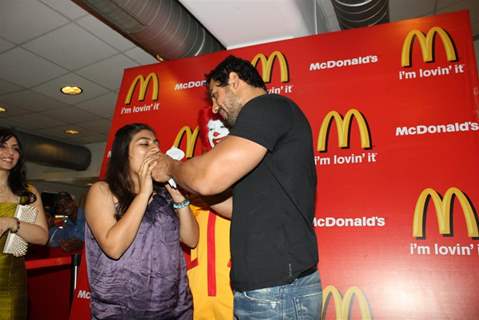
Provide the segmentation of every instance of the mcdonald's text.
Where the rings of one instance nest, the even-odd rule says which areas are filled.
[[[372,63],[377,63],[379,60],[378,56],[374,55],[368,55],[366,56],[357,57],[351,58],[334,60],[330,60],[321,62],[314,62],[310,64],[309,71],[317,71],[327,69],[339,68]]]
[[[436,125],[420,125],[409,127],[397,127],[395,134],[397,136],[418,135],[429,134],[452,133],[458,132],[479,131],[479,122],[466,121],[461,123],[457,122],[453,123]]]
[[[407,80],[419,78],[430,78],[443,76],[447,76],[451,74],[460,74],[465,72],[464,68],[465,64],[457,64],[453,65],[449,65],[445,67],[425,68],[421,68],[417,71],[407,71],[401,70],[398,74],[399,80]]]
[[[458,243],[454,245],[446,245],[435,243],[431,246],[422,244],[420,245],[416,243],[410,243],[409,251],[410,255],[421,255],[450,256],[471,256],[475,254],[479,255],[479,244],[467,244],[463,245]]]
[[[199,80],[195,81],[190,81],[182,83],[177,83],[174,88],[174,90],[183,90],[188,89],[201,87],[205,87],[206,85],[206,80]]]
[[[376,152],[364,152],[360,154],[340,155],[326,156],[318,155],[314,157],[315,164],[316,166],[321,165],[319,166],[330,165],[347,165],[352,164],[371,163],[376,162],[378,153]]]
[[[364,217],[349,218],[351,217],[320,217],[322,218],[314,217],[313,222],[314,227],[384,227],[386,224],[386,218],[377,216],[368,217],[362,216]]]
[[[84,290],[79,290],[77,296],[77,298],[82,299],[89,299],[91,298],[91,294],[90,291]]]
[[[153,111],[159,110],[160,103],[156,102],[155,103],[147,104],[139,106],[127,107],[123,107],[120,112],[123,115],[127,114],[144,112]]]

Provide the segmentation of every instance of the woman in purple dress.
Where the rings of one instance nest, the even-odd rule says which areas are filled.
[[[149,126],[142,124],[129,124],[116,131],[105,180],[93,184],[88,194],[86,205],[86,219],[88,226],[85,233],[86,251],[88,276],[91,290],[91,310],[93,319],[192,319],[192,299],[186,275],[185,263],[180,241],[190,247],[195,247],[198,240],[198,226],[188,207],[189,201],[177,190],[167,185],[158,184],[151,179],[152,168],[156,165],[156,154],[159,150],[154,131]]]

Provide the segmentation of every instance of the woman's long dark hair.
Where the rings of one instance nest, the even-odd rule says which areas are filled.
[[[119,220],[127,210],[135,196],[134,189],[134,185],[130,175],[129,146],[135,134],[142,130],[147,130],[155,133],[151,127],[142,123],[134,123],[123,126],[116,132],[114,141],[112,145],[111,154],[108,164],[105,180],[108,184],[111,191],[118,201],[115,217]],[[162,184],[154,182],[154,192],[158,193],[167,198],[165,190]]]
[[[32,203],[36,201],[36,197],[33,193],[28,190],[28,186],[26,180],[26,174],[24,154],[23,148],[19,139],[16,133],[11,129],[3,127],[0,127],[0,144],[3,145],[12,137],[16,139],[18,144],[19,152],[19,158],[14,168],[10,170],[8,178],[8,185],[12,193],[20,197],[20,204],[28,204]]]

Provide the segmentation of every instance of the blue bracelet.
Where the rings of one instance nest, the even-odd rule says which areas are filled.
[[[173,202],[173,208],[176,209],[181,209],[187,207],[190,203],[189,199],[186,199],[181,202]]]

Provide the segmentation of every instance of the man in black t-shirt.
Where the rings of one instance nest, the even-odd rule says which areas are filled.
[[[221,215],[231,218],[231,284],[234,291],[234,314],[237,319],[297,319],[301,316],[310,319],[320,319],[322,297],[320,280],[317,270],[318,257],[316,236],[313,227],[316,181],[311,127],[300,108],[289,98],[267,93],[265,85],[257,71],[248,61],[230,55],[206,76],[214,112],[219,113],[232,128],[230,135],[209,152],[184,162],[176,162],[161,153],[153,172],[154,179],[164,181],[172,178],[185,189],[205,196],[219,194],[231,188],[232,197],[223,197],[212,204],[212,208]]]

